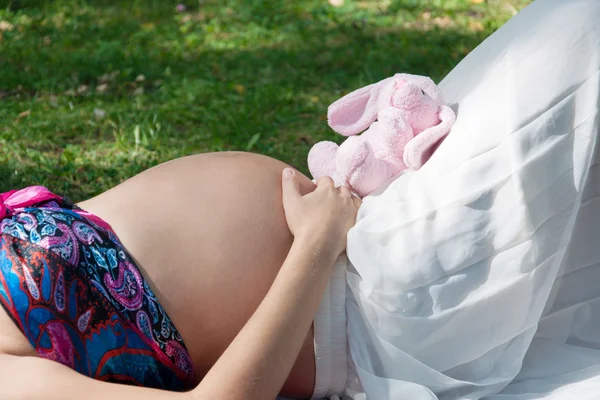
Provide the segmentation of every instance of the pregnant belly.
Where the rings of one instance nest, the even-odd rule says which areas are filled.
[[[183,158],[157,166],[90,200],[79,204],[82,208],[99,216],[110,223],[125,246],[137,262],[161,303],[181,334],[194,361],[199,381],[211,367],[256,309],[271,285],[288,252],[293,239],[287,227],[281,202],[281,171],[285,164],[268,157],[245,153],[212,153]],[[310,397],[314,381],[313,334],[309,332],[283,393],[288,396]],[[303,192],[313,191],[314,186],[306,177],[300,186]]]

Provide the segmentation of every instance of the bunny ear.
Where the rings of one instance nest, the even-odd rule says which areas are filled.
[[[377,118],[378,109],[377,105],[381,92],[385,85],[391,78],[387,78],[379,82],[356,90],[346,95],[329,106],[328,111],[328,123],[333,130],[345,136],[355,135],[367,129]]]

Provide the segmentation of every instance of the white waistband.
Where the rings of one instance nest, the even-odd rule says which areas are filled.
[[[344,252],[337,259],[334,265],[332,274],[324,295],[314,319],[314,342],[316,366],[316,376],[312,399],[321,399],[335,394],[340,395],[344,392],[347,374],[347,354],[346,311],[345,307],[346,299],[346,271],[348,260]]]

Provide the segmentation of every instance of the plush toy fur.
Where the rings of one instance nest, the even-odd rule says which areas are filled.
[[[315,179],[325,175],[332,177],[337,185],[347,185],[359,196],[364,197],[406,169],[418,169],[427,161],[438,144],[449,132],[456,117],[452,109],[444,104],[441,92],[429,77],[407,74],[397,74],[392,77],[354,91],[333,103],[328,110],[329,125],[335,131],[348,137],[340,146],[330,141],[319,142],[313,146],[308,155],[309,170]]]

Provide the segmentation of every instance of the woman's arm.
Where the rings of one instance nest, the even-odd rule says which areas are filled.
[[[244,399],[275,399],[288,376],[309,330],[329,277],[331,268],[335,260],[330,254],[320,256],[316,244],[301,239],[294,241],[291,250],[268,293],[253,315],[196,389],[196,399],[205,399],[214,398],[231,400]],[[224,380],[225,376],[229,377],[226,385]]]

